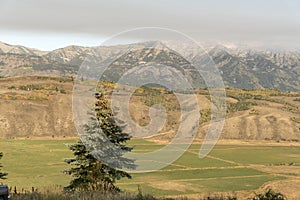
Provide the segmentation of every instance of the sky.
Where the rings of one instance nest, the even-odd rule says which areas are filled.
[[[208,41],[230,42],[238,44],[246,44],[250,46],[258,46],[292,48],[300,48],[300,0],[208,0],[154,0],[150,1],[144,0],[71,0],[0,0],[0,41],[11,44],[17,44],[44,50],[51,50],[69,45],[95,46],[100,44],[108,38],[123,31],[141,27],[159,27],[172,29],[183,33],[191,37],[200,43]]]

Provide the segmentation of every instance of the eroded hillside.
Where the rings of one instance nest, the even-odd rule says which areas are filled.
[[[5,138],[26,137],[63,137],[76,136],[76,131],[72,121],[71,105],[72,89],[73,84],[71,79],[63,78],[30,77],[29,77],[24,77],[20,78],[10,78],[0,79],[0,136]]]
[[[4,78],[0,79],[0,136],[7,138],[21,138],[50,137],[60,138],[67,137],[76,137],[77,135],[72,117],[72,96],[73,82],[72,78],[27,77],[17,77],[13,78]],[[300,93],[286,93],[275,90],[249,90],[227,89],[227,117],[221,137],[223,139],[256,140],[291,141],[300,141]],[[162,130],[149,138],[162,141],[170,141],[178,129],[181,122],[180,113],[180,107],[175,95],[170,91],[160,88],[155,88],[141,87],[131,96],[130,109],[132,119],[141,126],[145,126],[150,122],[149,111],[149,107],[155,104],[162,104],[165,108],[167,112],[167,120]],[[209,124],[210,116],[210,98],[209,93],[205,90],[197,90],[196,92],[198,99],[201,117],[201,127],[199,131],[198,138],[203,138],[206,130]],[[107,95],[109,96],[115,85],[108,83],[103,83]]]

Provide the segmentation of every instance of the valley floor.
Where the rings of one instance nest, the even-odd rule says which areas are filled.
[[[152,194],[156,196],[176,196],[181,195],[198,198],[201,195],[212,193],[219,193],[234,194],[242,199],[249,195],[253,195],[254,191],[260,190],[270,187],[284,194],[291,199],[297,199],[300,195],[300,147],[299,143],[279,142],[281,143],[246,141],[242,142],[225,140],[218,143],[210,154],[201,160],[198,155],[201,143],[192,144],[188,150],[176,161],[162,169],[154,172],[133,174],[133,178],[129,180],[125,179],[118,181],[118,184],[123,190],[136,192],[139,185],[143,192]],[[75,143],[77,139],[63,140],[39,139],[31,140],[27,139],[11,140],[5,139],[0,141],[1,150],[5,154],[1,162],[3,165],[3,171],[8,172],[8,179],[2,182],[12,187],[22,188],[30,190],[33,187],[41,189],[45,189],[50,188],[56,185],[61,186],[66,186],[71,178],[61,172],[69,167],[63,162],[64,158],[72,157],[71,152],[67,149],[67,144]],[[159,149],[165,145],[150,141],[135,139],[129,143],[134,146],[135,153],[151,152]]]

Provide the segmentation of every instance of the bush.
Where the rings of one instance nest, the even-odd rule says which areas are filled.
[[[230,113],[240,111],[249,110],[250,108],[250,106],[257,105],[255,102],[248,102],[240,101],[236,103],[231,103],[227,104],[227,112]]]
[[[251,200],[285,200],[287,199],[286,196],[285,198],[283,194],[279,193],[276,192],[271,189],[269,189],[264,193],[260,194],[256,194],[254,198]]]
[[[296,101],[300,102],[300,98],[296,98],[292,101]]]
[[[65,94],[66,94],[66,91],[64,89],[60,89],[60,93]]]
[[[247,100],[248,99],[252,99],[253,97],[253,95],[248,93],[227,93],[227,97],[230,97],[235,99],[239,101]]]
[[[12,199],[17,200],[83,200],[81,199],[88,200],[99,200],[97,199],[106,200],[157,200],[157,198],[156,198],[151,195],[145,195],[140,193],[136,194],[126,193],[120,193],[116,194],[108,193],[104,193],[100,191],[92,191],[88,192],[83,192],[61,193],[54,193],[48,192],[46,193],[34,192],[23,194],[12,194]],[[163,198],[159,199],[162,200],[166,200]]]

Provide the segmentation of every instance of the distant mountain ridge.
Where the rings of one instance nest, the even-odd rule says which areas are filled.
[[[18,54],[23,54],[37,56],[43,55],[47,53],[49,52],[47,51],[41,51],[37,49],[25,47],[20,45],[12,45],[0,42],[0,53]]]
[[[300,51],[259,50],[240,48],[228,48],[222,45],[218,45],[211,48],[205,49],[218,68],[224,81],[226,87],[251,89],[254,88],[270,88],[288,91],[300,91]],[[152,47],[154,43],[140,43],[127,45],[105,46],[93,47],[69,46],[51,51],[47,52],[21,46],[14,46],[0,42],[0,76],[4,77],[11,76],[45,75],[54,76],[75,76],[79,67],[87,56],[97,53],[99,59],[108,62],[110,58],[122,53],[130,46],[139,49]],[[157,59],[168,61],[168,65],[181,72],[191,76],[196,73],[191,68],[180,70],[175,62],[170,59],[172,55],[171,51],[166,50],[163,43],[157,41],[155,44],[157,48],[152,48],[151,52],[146,55],[163,55],[160,57],[152,57],[157,62],[161,62]],[[115,68],[111,68],[111,75],[118,77],[123,73],[122,64],[118,64],[114,63]],[[198,53],[192,51],[186,54],[190,60]],[[140,51],[136,51],[133,57],[142,56]],[[142,60],[145,59],[150,62],[152,58],[143,56]],[[197,75],[194,79],[202,78]],[[139,63],[131,63],[135,65]]]

